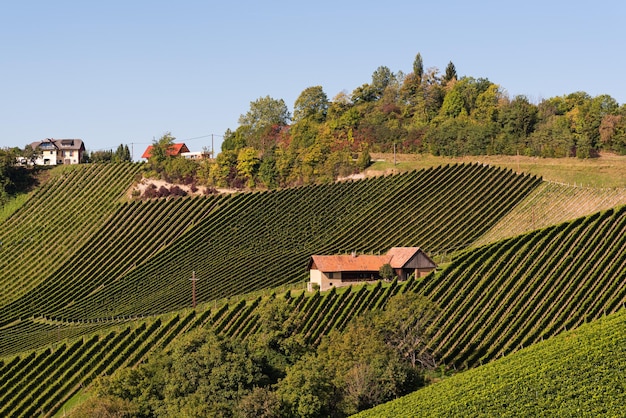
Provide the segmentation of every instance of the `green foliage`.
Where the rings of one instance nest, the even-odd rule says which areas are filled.
[[[390,264],[386,263],[381,266],[379,270],[379,273],[382,278],[386,280],[389,280],[393,277],[394,273],[393,269]]]
[[[171,147],[173,146],[175,139],[170,132],[166,132],[161,138],[153,140],[151,154],[149,159],[149,163],[156,169],[158,169],[159,165],[171,157],[168,152]]]
[[[389,416],[417,416],[426,415],[434,417],[464,416],[621,416],[626,399],[626,387],[623,376],[626,365],[626,335],[623,331],[626,326],[626,311],[618,313],[559,336],[482,367],[457,375],[392,402],[358,414],[358,418]]]
[[[509,98],[500,87],[485,78],[459,77],[451,60],[441,76],[435,67],[425,70],[422,56],[418,52],[413,63],[413,71],[406,76],[400,72],[395,73],[385,66],[380,66],[373,72],[371,82],[362,84],[349,94],[340,93],[329,102],[321,86],[310,87],[304,90],[294,104],[294,123],[281,132],[281,136],[261,135],[255,121],[260,120],[258,107],[271,108],[269,96],[254,105],[235,132],[227,132],[223,149],[235,150],[250,145],[263,153],[271,146],[290,148],[290,153],[305,155],[322,140],[329,144],[314,162],[321,168],[328,154],[336,151],[359,152],[365,143],[373,152],[391,152],[395,143],[400,152],[432,152],[438,155],[454,156],[492,154],[595,157],[602,149],[624,152],[626,133],[617,102],[608,95],[592,97],[583,92],[547,99],[535,105],[524,96]],[[313,175],[311,168],[301,172],[311,160],[290,159],[290,173],[284,173],[275,181],[281,185],[326,180],[325,176]]]
[[[121,418],[135,416],[140,412],[135,410],[131,403],[120,398],[112,397],[95,397],[91,398],[71,411],[71,416],[77,418]]]
[[[294,115],[293,119],[295,124],[304,119],[308,119],[318,123],[323,122],[326,118],[329,103],[328,99],[321,86],[314,86],[306,89],[299,95],[294,104]]]
[[[445,84],[449,83],[450,81],[458,79],[457,78],[457,74],[456,69],[451,60],[446,67],[444,75],[442,79],[442,83]]]
[[[17,164],[17,159],[22,153],[16,149],[0,149],[0,209],[12,198],[21,193],[25,193],[36,184],[35,170]]]
[[[419,367],[423,370],[433,370],[437,365],[436,359],[428,346],[431,338],[434,333],[433,325],[441,310],[427,299],[412,292],[407,292],[390,298],[383,311],[378,318],[379,322],[378,326],[383,340],[392,348],[397,351],[401,358],[409,362],[413,368]]]

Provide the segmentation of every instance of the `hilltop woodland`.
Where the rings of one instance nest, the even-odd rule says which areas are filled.
[[[446,156],[483,155],[512,155],[593,158],[602,150],[626,155],[626,105],[620,105],[609,95],[591,96],[583,91],[542,100],[536,105],[523,95],[511,98],[502,87],[485,78],[459,77],[453,63],[449,62],[442,75],[435,67],[425,69],[422,56],[418,53],[408,74],[381,66],[373,72],[371,82],[363,84],[349,93],[341,92],[330,101],[320,85],[306,88],[295,101],[292,115],[284,101],[266,96],[250,103],[250,110],[239,117],[239,127],[225,132],[221,151],[216,158],[199,164],[189,161],[171,161],[165,152],[175,139],[169,132],[153,142],[155,152],[147,169],[148,177],[159,177],[172,182],[207,186],[211,188],[266,189],[327,182],[361,171],[371,163],[370,152],[427,153]],[[116,151],[100,151],[87,154],[87,161],[96,162],[130,161],[129,147],[121,145]]]
[[[453,63],[448,64],[443,75],[437,68],[424,69],[421,53],[416,55],[411,73],[393,72],[384,65],[375,70],[370,83],[365,83],[349,93],[341,92],[330,101],[321,86],[308,87],[296,98],[292,116],[284,101],[266,96],[251,102],[249,112],[240,116],[238,129],[225,133],[221,151],[215,160],[198,168],[196,178],[199,183],[216,187],[247,188],[272,188],[331,181],[362,170],[370,163],[370,152],[428,153],[445,156],[481,155],[490,154],[591,158],[604,151],[626,154],[626,107],[608,95],[593,97],[581,91],[532,103],[524,96],[509,97],[503,88],[485,78],[459,77]],[[174,139],[168,134],[154,143]],[[175,177],[182,171],[179,167],[171,171]]]

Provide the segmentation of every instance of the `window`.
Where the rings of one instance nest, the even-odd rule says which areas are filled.
[[[333,272],[329,272],[328,274],[327,272],[327,275],[329,279],[333,279],[334,278],[334,274]]]

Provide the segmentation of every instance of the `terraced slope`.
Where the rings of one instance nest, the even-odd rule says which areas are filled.
[[[29,198],[23,206],[0,224],[0,305],[4,305],[35,289],[47,279],[49,273],[74,257],[75,252],[81,248],[93,234],[100,230],[108,217],[118,205],[118,200],[129,186],[134,176],[141,169],[139,164],[117,164],[113,165],[78,165],[59,168],[48,182]]]
[[[444,363],[464,368],[473,367],[551,336],[624,307],[626,303],[626,206],[613,209],[466,252],[435,278],[424,282],[418,291],[442,307],[442,314],[435,325],[437,332],[433,345],[436,354]]]
[[[168,312],[189,305],[191,273],[195,270],[198,278],[198,301],[205,301],[304,280],[307,274],[305,268],[311,254],[357,251],[384,251],[396,245],[420,246],[428,251],[447,251],[466,247],[487,230],[540,183],[537,178],[515,174],[511,171],[475,164],[449,166],[360,181],[298,188],[272,192],[239,194],[228,196],[117,204],[116,211],[100,223],[101,227],[73,251],[73,257],[59,260],[49,270],[42,284],[20,298],[0,307],[0,324],[8,325],[17,319],[38,316],[73,321],[81,319],[93,320]]]
[[[540,185],[484,235],[472,245],[476,247],[519,235],[538,229],[547,227],[618,206],[626,204],[626,187],[597,188],[577,186],[545,181]]]
[[[470,371],[462,373],[398,399],[355,415],[359,418],[376,417],[422,416],[437,417],[516,416],[623,416],[626,403],[626,383],[624,379],[626,368],[626,309],[618,313],[608,316],[502,359]]]
[[[295,308],[295,314],[306,318],[298,330],[309,343],[316,344],[333,329],[341,329],[355,316],[364,311],[384,308],[386,301],[395,293],[411,291],[427,295],[440,304],[442,310],[436,326],[438,331],[432,347],[448,368],[472,367],[489,362],[527,346],[623,308],[626,301],[626,206],[598,214],[467,252],[438,275],[432,274],[423,279],[328,291],[323,293],[289,292],[284,296]],[[256,310],[261,301],[261,295],[249,298],[233,299],[225,305],[205,304],[199,309],[157,319],[145,319],[115,326],[115,320],[62,323],[61,331],[52,327],[39,330],[38,338],[58,339],[54,349],[43,349],[11,357],[9,345],[0,342],[4,358],[0,363],[0,377],[3,370],[19,376],[34,373],[40,377],[38,391],[46,391],[50,399],[65,400],[99,374],[138,361],[149,352],[164,347],[178,335],[191,328],[204,327],[234,338],[245,338],[257,331],[259,316]],[[64,377],[44,372],[51,362],[64,370],[71,366],[64,366],[67,348],[76,344],[83,345],[91,341],[94,357],[106,352],[106,362],[82,360],[73,370],[82,377],[71,385],[59,383]],[[15,416],[28,416],[20,406],[21,399],[31,393],[18,385],[6,387],[5,403],[19,409]],[[93,334],[77,340],[61,340],[58,333],[89,326],[94,327]],[[16,329],[9,339],[23,347],[27,345],[29,336]],[[44,399],[33,400],[44,411],[54,411],[61,403],[45,404]],[[125,328],[142,330],[132,336],[116,338]],[[32,322],[47,322],[43,320],[26,320],[19,323],[25,327]],[[150,337],[140,333],[151,328]],[[88,344],[83,350],[92,349]]]

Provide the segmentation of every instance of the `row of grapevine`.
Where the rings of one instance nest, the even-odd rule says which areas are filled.
[[[473,245],[478,246],[523,234],[531,231],[572,220],[592,213],[610,209],[617,206],[626,204],[626,188],[597,188],[574,186],[551,182],[544,182],[505,216]]]
[[[614,311],[626,304],[625,273],[626,263],[626,206],[557,226],[545,229],[475,250],[471,259],[461,258],[448,267],[445,272],[430,283],[423,284],[419,291],[441,306],[443,312],[435,325],[436,331],[433,347],[443,362],[460,367],[471,367],[511,352],[572,327]]]
[[[120,164],[118,165],[84,165],[58,171],[48,183],[31,196],[27,202],[2,223],[0,230],[0,303],[4,304],[21,296],[44,281],[49,270],[57,267],[59,262],[69,260],[76,249],[80,248],[87,238],[98,230],[114,208],[140,166],[135,164]]]
[[[439,275],[432,274],[423,279],[399,283],[382,284],[307,294],[303,292],[296,296],[289,292],[285,297],[303,320],[299,332],[314,344],[334,329],[342,329],[351,318],[367,310],[382,309],[391,296],[400,292],[413,291],[432,298],[441,308],[434,345],[436,355],[448,366],[469,367],[484,363],[556,334],[567,327],[572,327],[615,311],[626,303],[626,207],[609,211],[469,251],[470,255],[462,254]],[[99,371],[108,373],[125,364],[121,359],[130,359],[129,364],[138,362],[152,347],[164,348],[180,334],[199,326],[209,328],[228,337],[243,338],[256,331],[258,316],[255,311],[262,301],[258,296],[246,304],[245,300],[201,312],[191,311],[181,321],[179,315],[162,327],[159,320],[150,327],[151,343],[146,343],[147,338],[127,332],[125,350],[116,352],[116,361],[108,361],[110,368],[91,364],[92,373],[84,372],[91,380]],[[43,351],[38,353],[3,360],[0,376],[22,376],[21,382],[28,380],[25,367],[55,362],[56,352]],[[78,351],[85,352],[80,343],[69,350],[65,344],[57,349],[64,360],[56,361],[58,370],[64,369],[63,362]],[[0,387],[0,394],[6,401],[5,411],[23,411],[14,396],[9,396],[7,387]],[[76,386],[61,385],[56,389],[54,399],[64,399],[76,390]],[[97,347],[108,345],[115,338],[103,330],[101,336],[92,342],[107,341]],[[23,388],[18,394],[20,400],[36,388]]]
[[[433,251],[462,248],[472,241],[538,184],[537,178],[516,175],[509,171],[478,165],[455,165],[405,174],[336,184],[303,187],[278,191],[235,195],[220,201],[215,210],[208,210],[193,221],[194,225],[159,247],[158,258],[147,251],[130,256],[127,247],[137,248],[131,239],[102,249],[102,258],[117,261],[104,268],[96,260],[80,269],[91,273],[89,277],[79,276],[69,265],[54,275],[67,288],[77,287],[68,306],[65,298],[44,291],[45,296],[25,298],[24,305],[34,299],[42,314],[53,314],[42,310],[51,306],[60,308],[54,314],[70,319],[153,314],[180,308],[189,304],[189,279],[193,270],[199,278],[197,296],[200,302],[301,281],[305,278],[308,258],[315,253],[333,253],[352,250],[385,251],[394,245],[415,245]],[[202,199],[189,199],[189,205],[178,204],[187,212],[173,211],[169,218],[182,219],[197,205],[205,204]],[[451,198],[463,201],[463,211],[447,203]],[[159,239],[153,237],[153,241],[140,241],[139,248],[148,247]],[[158,233],[159,238],[171,236],[167,233]],[[90,243],[89,248],[101,248]],[[177,204],[169,201],[165,206]]]
[[[195,316],[193,311],[182,319],[177,315],[164,322],[159,319],[147,322],[137,323],[134,330],[129,326],[106,332],[102,331],[89,339],[83,338],[77,340],[69,347],[65,342],[53,350],[49,348],[40,352],[33,352],[23,357],[17,356],[0,370],[0,375],[3,383],[0,387],[0,415],[5,416],[26,417],[43,414],[48,415],[58,410],[67,399],[98,376],[111,373],[120,367],[137,365],[150,351],[164,348],[177,336],[184,332]]]
[[[626,309],[622,311],[582,326],[574,332],[569,332],[478,368],[448,378],[393,401],[362,412],[354,417],[428,416],[433,417],[471,416],[623,416],[626,402],[626,387],[624,383],[624,372],[626,365]]]

